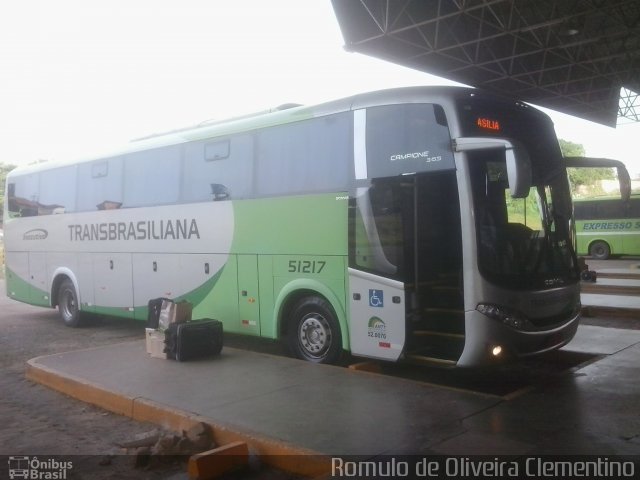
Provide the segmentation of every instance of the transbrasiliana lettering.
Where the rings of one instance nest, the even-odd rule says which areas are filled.
[[[168,240],[200,238],[198,227],[195,219],[178,219],[174,220],[145,220],[134,222],[110,222],[87,224],[68,224],[70,241],[103,241],[126,240]]]

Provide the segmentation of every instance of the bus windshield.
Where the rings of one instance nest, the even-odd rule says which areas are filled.
[[[550,173],[534,171],[534,183],[527,198],[515,199],[509,195],[505,157],[496,150],[471,152],[469,159],[476,221],[479,270],[486,279],[499,286],[520,289],[531,288],[542,289],[560,286],[577,280],[576,261],[572,246],[570,231],[571,206],[568,201],[567,182],[560,170]]]

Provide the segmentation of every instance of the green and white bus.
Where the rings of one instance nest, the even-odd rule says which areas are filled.
[[[626,201],[617,196],[605,196],[597,198],[581,199],[574,201],[577,241],[577,250],[579,255],[590,255],[593,259],[605,260],[612,256],[627,255],[640,256],[640,194],[634,194]]]
[[[45,164],[16,169],[7,177],[5,220],[7,294],[13,299],[58,309],[66,325],[77,326],[86,312],[146,319],[148,300],[162,296],[191,301],[195,318],[221,319],[226,331],[284,340],[296,356],[314,362],[336,362],[344,349],[358,356],[389,360],[409,359],[463,366],[482,365],[557,349],[571,340],[578,326],[580,306],[577,264],[570,233],[571,202],[566,173],[550,118],[530,106],[468,88],[420,87],[367,93],[315,106],[299,106],[192,128],[134,142],[119,152],[71,163]],[[507,206],[527,198],[537,204],[538,217],[531,223],[509,214]]]
[[[586,157],[565,157],[565,164],[571,168],[602,169],[602,168],[615,169],[619,185],[619,194],[603,194],[594,196],[574,197],[574,215],[576,226],[576,247],[578,255],[590,255],[593,259],[603,260],[619,255],[640,255],[640,194],[632,194],[630,176],[624,163],[614,159]]]

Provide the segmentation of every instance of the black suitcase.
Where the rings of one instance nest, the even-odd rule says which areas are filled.
[[[149,300],[148,305],[147,328],[157,329],[159,325],[159,318],[163,300],[171,300],[167,298],[158,298]]]
[[[221,352],[223,345],[223,326],[220,321],[211,319],[203,319],[179,324],[173,323],[165,331],[165,352],[168,358],[183,361],[210,356],[217,355]]]

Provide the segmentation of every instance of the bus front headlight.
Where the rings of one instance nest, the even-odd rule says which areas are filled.
[[[477,305],[476,310],[490,318],[497,320],[506,325],[518,330],[527,330],[532,326],[526,316],[521,312],[517,310],[497,305],[481,303]]]

